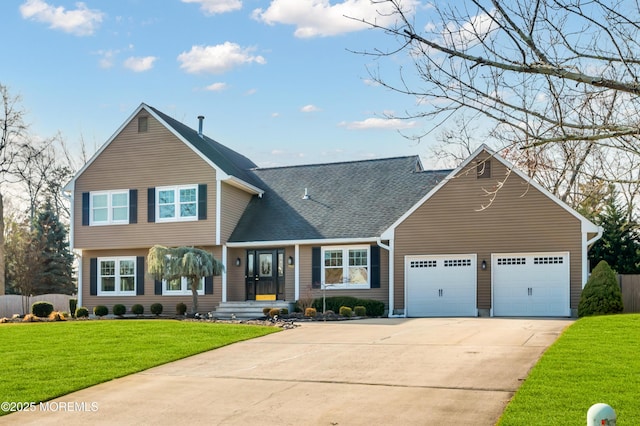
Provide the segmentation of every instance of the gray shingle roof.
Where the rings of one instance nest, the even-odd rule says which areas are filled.
[[[262,198],[254,196],[230,238],[232,242],[300,240],[311,239],[370,238],[378,236],[391,225],[450,173],[450,170],[421,171],[418,156],[361,161],[262,169],[253,170],[254,175],[261,181],[258,186],[266,191]],[[309,200],[302,199],[306,188],[309,195]]]
[[[197,131],[165,114],[153,107],[146,105],[149,108],[161,118],[179,134],[226,173],[254,186],[259,187],[258,182],[250,170],[257,167],[250,159],[206,136],[200,137]]]

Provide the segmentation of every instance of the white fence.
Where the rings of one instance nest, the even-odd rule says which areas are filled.
[[[69,299],[73,298],[77,298],[77,296],[73,296],[60,294],[45,294],[26,298],[26,312],[23,306],[25,306],[25,301],[21,295],[0,295],[0,318],[5,317],[9,317],[9,318],[15,314],[25,314],[30,313],[31,306],[34,302],[41,301],[45,301],[53,304],[55,311],[69,311]]]

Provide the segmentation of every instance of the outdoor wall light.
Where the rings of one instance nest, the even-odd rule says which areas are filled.
[[[238,267],[241,266],[241,259],[238,257],[235,261],[235,265]]]
[[[483,260],[481,264],[481,268],[482,270],[486,270],[487,268],[487,264],[486,260]]]
[[[289,256],[288,259],[288,265],[290,266],[294,265],[294,260],[292,256]]]

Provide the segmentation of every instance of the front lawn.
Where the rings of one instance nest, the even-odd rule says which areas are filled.
[[[44,401],[103,382],[236,342],[261,336],[281,330],[276,327],[165,320],[98,320],[65,322],[0,324],[1,360],[0,394],[2,401],[23,403]],[[0,409],[0,416],[8,414]]]
[[[569,327],[563,334],[547,351],[531,372],[506,409],[498,424],[502,426],[563,425],[585,425],[588,408],[596,403],[605,403],[613,407],[617,416],[617,426],[640,425],[640,404],[638,398],[640,394],[640,315],[636,314],[584,317]]]

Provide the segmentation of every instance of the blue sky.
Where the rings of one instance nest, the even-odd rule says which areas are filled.
[[[263,167],[365,159],[404,155],[428,155],[433,141],[412,142],[397,132],[402,129],[409,134],[427,129],[430,123],[415,121],[394,122],[382,119],[385,112],[401,113],[415,107],[416,99],[389,91],[370,82],[366,66],[378,66],[373,58],[349,52],[394,46],[394,40],[342,15],[372,18],[377,13],[368,0],[350,0],[342,2],[323,0],[101,0],[74,1],[60,0],[0,1],[0,36],[4,41],[0,80],[15,95],[20,95],[33,133],[47,138],[59,131],[70,147],[77,146],[82,138],[91,152],[105,142],[142,101],[197,129],[197,115],[205,115],[204,131],[208,136],[244,154]],[[398,62],[384,65],[398,68]]]

